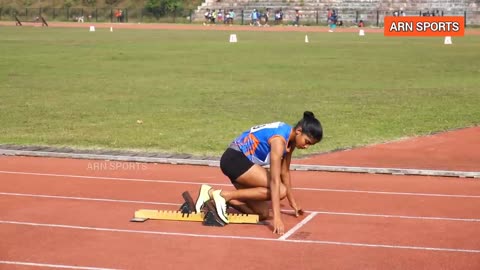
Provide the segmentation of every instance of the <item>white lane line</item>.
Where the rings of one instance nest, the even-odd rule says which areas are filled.
[[[64,174],[55,174],[39,173],[29,172],[7,171],[0,171],[0,173],[9,174],[27,175],[42,176],[55,177],[76,178],[80,179],[101,180],[127,181],[140,182],[162,183],[177,184],[199,185],[206,184],[216,186],[233,186],[230,184],[213,183],[201,182],[180,181],[162,180],[154,180],[150,179],[132,178],[111,177],[93,176],[72,175]]]
[[[380,191],[358,190],[354,190],[334,189],[312,188],[295,188],[293,189],[300,190],[315,191],[334,192],[357,193],[375,194],[394,195],[418,196],[436,197],[440,197],[463,198],[480,198],[480,195],[466,195],[446,194],[424,193],[401,192],[394,192]]]
[[[19,265],[28,266],[41,267],[56,268],[69,269],[90,270],[120,270],[118,269],[108,268],[90,267],[76,266],[64,265],[56,264],[36,263],[29,262],[9,261],[0,261],[0,264]]]
[[[356,213],[342,212],[337,212],[317,211],[311,211],[318,214],[333,215],[357,216],[366,217],[376,217],[389,218],[410,219],[431,220],[452,221],[473,222],[480,222],[480,219],[470,218],[460,218],[438,217],[416,216],[395,215],[377,214]]]
[[[39,198],[60,199],[76,200],[93,201],[121,203],[146,204],[161,205],[177,206],[182,205],[177,203],[156,202],[146,201],[124,200],[110,199],[98,198],[78,197],[62,196],[48,195],[36,194],[32,194],[14,193],[0,192],[0,195],[10,196],[29,197]]]
[[[300,222],[297,224],[283,235],[277,239],[284,241],[298,230],[307,223],[314,218],[317,214],[318,213],[314,212],[312,213],[311,213]]]
[[[472,218],[461,218],[439,217],[417,216],[394,215],[382,214],[353,213],[349,212],[335,212],[323,211],[305,210],[304,213],[312,213],[328,215],[338,215],[351,216],[372,217],[391,218],[408,219],[431,220],[451,221],[474,222],[480,222],[480,219]],[[182,205],[178,203],[156,202],[145,201],[123,200],[109,199],[91,198],[79,197],[57,196],[50,195],[32,194],[14,193],[0,192],[0,196],[16,196],[23,197],[44,198],[74,200],[97,201],[101,201],[117,203],[126,203],[145,204],[162,205],[177,206]],[[281,209],[282,213],[293,213],[293,210],[287,209]]]
[[[0,224],[6,224],[30,226],[55,228],[72,229],[94,231],[110,232],[157,235],[178,236],[201,238],[230,239],[264,241],[282,242],[310,244],[336,245],[380,248],[403,249],[437,251],[467,253],[480,253],[480,250],[476,249],[465,249],[443,248],[433,247],[411,246],[394,245],[374,244],[347,242],[324,241],[320,240],[289,240],[291,239],[280,240],[277,238],[253,237],[245,236],[217,235],[203,234],[179,233],[174,232],[152,231],[139,230],[119,229],[95,227],[75,226],[71,225],[53,224],[37,223],[0,220]]]
[[[292,240],[288,239],[287,242],[299,243],[308,244],[306,243],[313,244],[339,245],[347,246],[366,247],[382,248],[403,249],[419,250],[430,251],[455,252],[470,253],[480,253],[480,250],[472,249],[463,249],[443,248],[431,247],[409,246],[394,245],[374,244],[357,243],[349,242],[326,241],[306,240]]]
[[[6,171],[0,171],[0,174],[11,174],[26,175],[43,176],[54,177],[75,178],[79,179],[102,180],[125,181],[158,183],[177,184],[197,185],[206,184],[214,186],[224,186],[231,187],[231,184],[214,183],[186,181],[164,180],[133,178],[108,177],[98,176],[85,176],[79,175],[57,174],[38,173],[30,172]],[[480,195],[445,194],[425,193],[394,192],[379,191],[359,190],[352,190],[332,189],[310,188],[295,187],[294,190],[312,191],[329,192],[359,193],[372,194],[394,195],[411,196],[436,197],[463,198],[480,198]]]

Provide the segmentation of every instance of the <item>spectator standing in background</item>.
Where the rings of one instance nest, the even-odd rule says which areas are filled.
[[[334,32],[335,28],[336,30],[337,19],[337,15],[335,10],[332,10],[331,15],[329,19],[329,24],[330,22],[329,27],[330,27],[329,32]]]
[[[297,8],[295,11],[295,20],[294,25],[298,27],[299,25],[300,16],[300,12]]]
[[[258,13],[256,9],[254,9],[251,14],[251,25],[256,26],[260,25],[259,24],[258,19],[259,21]]]

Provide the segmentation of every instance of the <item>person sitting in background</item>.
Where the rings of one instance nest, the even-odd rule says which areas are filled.
[[[269,26],[268,23],[270,15],[270,11],[269,8],[266,8],[266,9],[263,15],[264,21],[264,26]]]
[[[222,23],[223,23],[224,19],[224,17],[222,9],[219,9],[217,16],[217,22]]]
[[[283,19],[283,13],[282,9],[280,9],[276,11],[275,16],[275,24],[277,25],[282,23]]]
[[[204,15],[205,21],[203,24],[204,25],[209,25],[211,21],[211,17],[212,15],[210,9],[207,9]]]
[[[217,11],[214,9],[213,8],[211,15],[211,22],[214,26],[216,23],[217,15],[218,15]]]
[[[235,17],[235,11],[234,13],[233,9],[230,9],[229,13],[228,24],[232,25]]]

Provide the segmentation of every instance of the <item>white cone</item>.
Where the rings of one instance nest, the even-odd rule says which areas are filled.
[[[359,32],[359,36],[365,36],[365,33],[363,29],[360,29]]]
[[[91,32],[95,32],[95,26],[90,26],[89,32],[90,31]]]
[[[110,32],[113,32],[113,27],[110,27]]]
[[[305,35],[305,43],[309,43],[308,35]]]
[[[229,42],[232,43],[236,43],[237,42],[237,38],[236,34],[231,34],[230,37]]]
[[[452,43],[452,41],[451,36],[446,36],[444,42],[445,45],[451,45]]]

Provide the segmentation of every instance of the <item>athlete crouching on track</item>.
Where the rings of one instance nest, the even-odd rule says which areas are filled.
[[[303,210],[298,206],[292,192],[290,177],[290,165],[292,154],[295,148],[305,149],[321,141],[323,136],[322,124],[317,120],[312,112],[306,111],[303,117],[294,128],[286,123],[278,122],[255,126],[243,133],[233,141],[223,154],[220,161],[220,167],[223,173],[230,179],[236,190],[230,191],[213,189],[207,185],[201,185],[196,203],[196,211],[199,213],[204,203],[211,199],[215,202],[217,214],[227,224],[228,218],[226,211],[227,203],[244,214],[258,214],[261,220],[267,219],[269,215],[269,206],[268,201],[272,200],[273,218],[273,233],[284,234],[284,226],[280,212],[280,201],[286,197],[294,210],[296,216],[303,214]],[[270,164],[270,172],[261,166]]]

